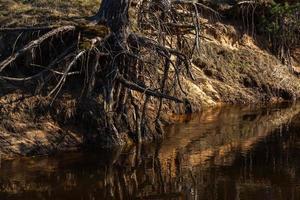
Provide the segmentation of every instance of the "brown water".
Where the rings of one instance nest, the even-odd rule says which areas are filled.
[[[289,200],[300,200],[300,104],[256,108],[252,107],[226,107],[213,109],[192,117],[192,121],[168,127],[168,136],[162,143],[140,147],[133,147],[129,149],[117,149],[109,151],[99,151],[95,153],[68,153],[45,158],[20,159],[12,161],[2,161],[0,167],[0,199],[75,199],[193,199],[260,200],[268,199]]]

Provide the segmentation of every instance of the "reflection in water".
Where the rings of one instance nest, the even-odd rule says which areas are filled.
[[[125,149],[116,149],[112,151],[100,151],[96,153],[68,153],[47,158],[22,159],[11,161],[2,161],[0,168],[0,199],[157,199],[226,199],[230,200],[249,199],[300,199],[300,131],[300,105],[281,105],[272,108],[234,107],[226,107],[210,110],[194,116],[190,122],[171,126],[167,128],[168,136],[161,144]]]

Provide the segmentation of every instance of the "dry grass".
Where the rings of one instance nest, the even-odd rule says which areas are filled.
[[[0,26],[7,26],[11,27],[22,26],[27,26],[57,24],[73,23],[87,16],[91,16],[98,8],[99,2],[94,0],[54,0],[50,1],[46,0],[0,0]]]

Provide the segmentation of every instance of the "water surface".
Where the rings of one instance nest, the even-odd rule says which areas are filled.
[[[225,107],[212,109],[191,117],[190,121],[168,127],[166,139],[160,143],[145,146],[94,152],[69,153],[43,158],[20,159],[0,162],[0,199],[73,199],[156,199],[245,200],[275,199],[282,200],[300,200],[300,104],[291,105],[282,104],[270,107],[231,107]]]

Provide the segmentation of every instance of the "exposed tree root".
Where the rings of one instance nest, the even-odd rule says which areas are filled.
[[[29,51],[39,46],[43,42],[47,39],[60,33],[63,32],[74,30],[75,30],[75,27],[73,26],[63,26],[65,27],[61,27],[47,33],[38,39],[31,42],[23,48],[18,51],[8,58],[0,63],[0,72],[1,72],[14,61],[20,56]]]
[[[40,27],[24,27],[8,28],[0,28],[0,33],[2,32],[6,33],[9,32],[25,32],[42,31],[48,31],[58,28],[60,28],[60,26],[44,26]]]
[[[299,45],[300,38],[299,36],[300,31],[299,27],[300,15],[299,16],[300,6],[297,4],[293,5],[286,2],[286,4],[280,3],[273,3],[262,1],[256,0],[251,1],[241,1],[237,3],[236,7],[237,15],[242,18],[243,24],[243,29],[254,38],[256,33],[259,35],[263,35],[268,38],[268,42],[266,42],[266,46],[285,64],[291,67],[292,53]]]
[[[145,94],[149,96],[152,96],[158,98],[165,99],[173,101],[177,103],[183,103],[183,100],[181,100],[175,97],[164,94],[164,93],[152,91],[154,90],[152,89],[145,88],[135,83],[131,82],[127,80],[121,76],[118,76],[117,79],[119,81],[126,87],[132,90],[140,92]]]
[[[201,4],[182,1],[165,2],[167,7],[162,7],[154,1],[142,1],[139,5],[139,23],[144,33],[152,32],[154,36],[149,38],[128,31],[128,8],[131,2],[127,0],[112,1],[108,0],[103,0],[97,15],[93,19],[93,23],[103,23],[110,28],[111,32],[104,38],[100,38],[96,35],[91,40],[84,36],[86,31],[78,27],[70,26],[59,27],[50,31],[39,38],[29,43],[11,56],[0,63],[0,79],[16,82],[26,82],[31,83],[42,82],[44,89],[39,92],[53,98],[52,102],[59,98],[60,94],[71,93],[69,88],[78,87],[73,93],[80,106],[76,117],[80,119],[90,118],[90,124],[95,124],[96,130],[105,135],[111,142],[120,143],[123,132],[129,132],[139,142],[149,137],[149,133],[162,132],[160,120],[163,99],[184,105],[188,105],[188,112],[192,111],[187,99],[180,99],[176,96],[178,90],[187,95],[180,83],[180,76],[193,77],[190,67],[190,61],[195,50],[199,49],[200,41],[200,27],[199,16],[200,8],[207,9],[217,15],[217,13]],[[60,36],[60,43],[66,44],[64,34],[73,30],[75,40],[62,49],[55,49],[56,53],[47,62],[31,63],[30,67],[34,66],[30,72],[23,73],[24,77],[14,77],[14,71],[7,67],[17,62],[24,55],[30,53],[37,48],[54,45],[51,38]],[[154,99],[158,99],[157,114],[149,118],[147,104]],[[195,37],[192,46],[189,39],[190,35]],[[98,102],[92,108],[88,106],[93,102]],[[30,31],[29,28],[17,29],[21,31]],[[91,122],[96,116],[101,117]],[[32,28],[32,32],[39,29]],[[46,26],[43,30],[49,30]],[[45,52],[41,51],[42,57]],[[16,31],[12,29],[6,31]]]

